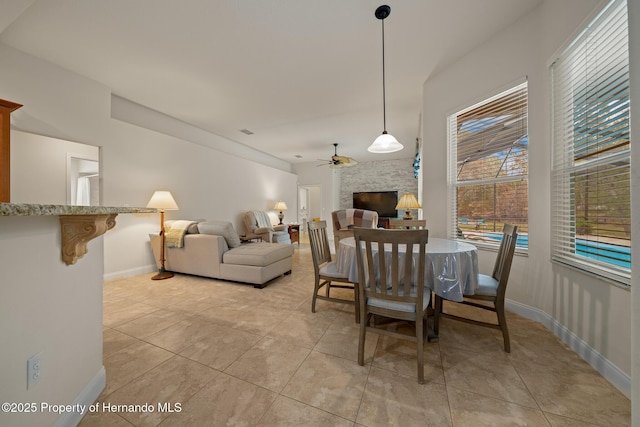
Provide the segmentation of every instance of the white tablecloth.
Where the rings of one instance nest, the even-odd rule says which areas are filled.
[[[426,255],[427,263],[425,274],[425,287],[427,287],[443,298],[454,301],[463,301],[463,295],[473,295],[477,288],[478,266],[476,247],[468,243],[445,239],[435,238],[429,238]],[[337,263],[339,271],[348,276],[350,281],[356,282],[358,278],[356,250],[354,237],[340,239],[337,256]],[[390,250],[386,253],[387,263],[390,263],[389,259],[391,255]],[[403,244],[399,249],[403,253]],[[414,258],[417,259],[418,255],[414,253]]]

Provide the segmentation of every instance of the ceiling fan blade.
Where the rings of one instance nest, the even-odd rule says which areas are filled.
[[[350,157],[337,155],[337,144],[333,144],[336,152],[331,158],[331,160],[327,163],[330,168],[336,168],[349,167],[357,164],[358,162],[351,158]]]
[[[335,161],[333,162],[338,162],[344,164],[348,164],[349,166],[357,164],[358,162],[352,158],[345,156],[334,156],[331,158]]]

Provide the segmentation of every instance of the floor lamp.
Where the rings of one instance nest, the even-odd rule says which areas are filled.
[[[174,199],[169,191],[155,191],[146,208],[152,208],[159,209],[161,216],[160,215],[161,229],[160,233],[161,239],[161,266],[157,274],[152,277],[153,280],[160,280],[170,278],[174,276],[174,274],[165,270],[165,238],[164,215],[164,210],[178,210],[178,207]]]

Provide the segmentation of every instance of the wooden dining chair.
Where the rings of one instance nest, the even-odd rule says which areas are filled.
[[[339,241],[344,238],[352,237],[353,235],[352,227],[377,228],[379,219],[379,214],[375,211],[363,209],[356,209],[350,208],[334,211],[332,213],[332,220],[334,239],[336,254],[339,247]]]
[[[410,340],[417,343],[417,374],[419,384],[424,383],[424,342],[427,335],[427,317],[431,291],[424,286],[425,277],[426,249],[428,238],[428,230],[395,230],[354,228],[354,233],[358,270],[360,314],[360,326],[358,350],[358,364],[364,365],[365,332],[369,331]],[[411,335],[402,332],[407,328],[396,330],[389,327],[393,324],[386,322],[376,323],[374,316],[379,316],[396,321],[412,323],[415,327],[411,331]]]
[[[426,229],[426,220],[415,220],[393,219],[389,219],[389,229]]]
[[[356,314],[356,322],[360,322],[357,283],[350,282],[347,276],[339,272],[337,266],[336,262],[332,260],[327,234],[327,225],[326,221],[314,221],[308,223],[308,230],[314,269],[315,278],[314,293],[312,299],[312,312],[316,313],[316,301],[318,298],[330,301],[354,305]],[[331,288],[339,288],[352,290],[354,295],[353,299],[338,298],[331,296]],[[321,287],[325,287],[326,295],[320,295]],[[335,281],[340,284],[334,284]]]
[[[465,295],[463,301],[459,303],[494,312],[497,314],[497,323],[486,322],[444,312],[442,298],[436,295],[435,300],[435,308],[434,331],[437,335],[439,331],[439,318],[443,317],[500,330],[502,331],[505,352],[510,353],[510,342],[504,307],[505,294],[517,240],[517,226],[505,223],[502,233],[502,238],[491,277],[480,273],[478,279],[478,287],[474,295]]]

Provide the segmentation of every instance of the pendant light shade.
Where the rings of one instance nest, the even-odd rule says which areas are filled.
[[[376,138],[372,144],[368,147],[368,151],[374,153],[390,153],[398,151],[403,149],[403,145],[399,143],[395,137],[389,134],[384,130],[383,133]]]
[[[382,5],[376,9],[375,14],[376,18],[380,19],[382,23],[382,65],[383,87],[383,131],[381,135],[376,138],[372,144],[368,147],[368,151],[374,153],[390,153],[402,150],[403,149],[403,145],[399,143],[395,137],[387,133],[386,126],[386,96],[385,73],[385,61],[384,38],[384,19],[390,15],[390,7],[387,5]]]

